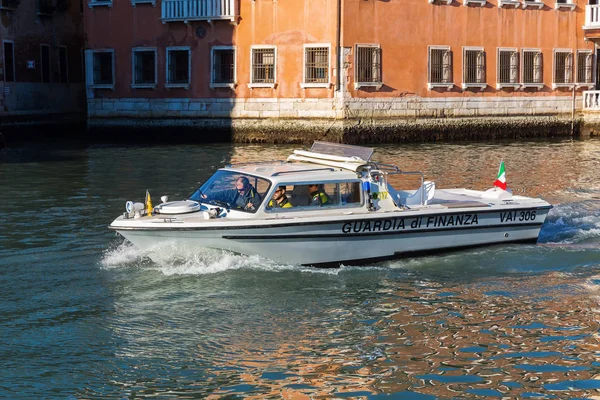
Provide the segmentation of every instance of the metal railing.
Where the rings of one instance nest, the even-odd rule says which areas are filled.
[[[234,0],[162,0],[162,21],[178,21],[201,20],[215,20],[219,19],[234,20],[235,16]]]
[[[585,27],[590,28],[600,28],[600,5],[587,5],[586,8],[586,12]]]
[[[583,91],[583,111],[600,111],[600,90],[590,90],[586,91]]]

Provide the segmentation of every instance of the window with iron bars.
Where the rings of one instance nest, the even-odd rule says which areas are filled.
[[[356,73],[355,82],[362,84],[382,84],[381,54],[381,48],[378,46],[365,46],[357,45],[356,50]]]
[[[40,61],[41,66],[40,70],[41,76],[41,82],[47,83],[51,82],[51,76],[50,53],[50,45],[40,45],[41,53],[41,63]]]
[[[133,85],[152,85],[156,84],[156,51],[152,49],[139,50],[134,50],[133,54],[134,64],[134,68]]]
[[[93,53],[93,85],[114,85],[113,78],[113,60],[114,54],[111,50],[110,52],[97,52]]]
[[[554,51],[554,84],[568,84],[573,83],[573,54],[569,51]]]
[[[329,83],[329,47],[305,47],[305,83]]]
[[[448,84],[452,83],[452,58],[450,49],[446,48],[430,48],[429,59],[429,83],[436,84]]]
[[[464,49],[463,66],[463,83],[468,84],[483,84],[486,82],[485,71],[485,54],[483,50],[479,49]]]
[[[11,42],[3,42],[4,68],[4,82],[15,82],[15,69],[14,44]]]
[[[275,83],[275,48],[254,48],[252,51],[252,83],[262,83],[271,84]]]
[[[213,83],[220,84],[231,84],[235,83],[235,53],[234,49],[213,49]]]
[[[538,50],[523,50],[523,74],[522,78],[523,84],[543,84],[542,53]]]
[[[593,62],[593,56],[592,52],[584,51],[580,51],[577,55],[577,83],[593,84],[593,68],[592,70]]]
[[[499,84],[518,84],[519,82],[518,70],[519,62],[519,53],[514,50],[498,50],[498,77],[497,79]]]
[[[20,0],[0,0],[0,8],[2,9],[11,10],[15,10],[19,4]]]
[[[59,58],[58,62],[59,72],[59,82],[62,83],[66,83],[69,81],[68,74],[67,50],[67,47],[62,46],[58,48],[58,54]]]
[[[38,12],[41,14],[49,15],[53,13],[55,10],[54,1],[52,0],[38,0]]]
[[[190,55],[188,49],[168,49],[167,52],[168,63],[167,84],[184,85],[189,84],[189,74],[190,70],[189,67]]]

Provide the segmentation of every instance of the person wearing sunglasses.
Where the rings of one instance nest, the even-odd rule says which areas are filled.
[[[291,208],[292,206],[288,199],[286,195],[286,186],[279,186],[275,192],[271,200],[269,201],[268,206],[270,208]]]

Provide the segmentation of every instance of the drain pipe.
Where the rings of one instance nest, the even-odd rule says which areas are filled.
[[[341,49],[341,12],[342,0],[337,0],[337,15],[336,38],[337,55],[336,60],[336,87],[335,89],[338,93],[340,90],[341,72],[340,67],[341,69],[341,58],[342,54]]]

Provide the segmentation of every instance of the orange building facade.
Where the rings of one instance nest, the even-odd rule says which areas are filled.
[[[313,121],[322,128],[333,121],[362,121],[366,118],[393,124],[423,118],[509,117],[570,118],[583,108],[583,91],[597,88],[597,68],[592,5],[574,0],[357,0],[88,0],[85,11],[88,45],[86,53],[88,112],[91,123],[148,121],[187,124],[191,120],[229,120],[233,124],[245,124],[248,120],[270,121],[275,124],[291,120]]]

